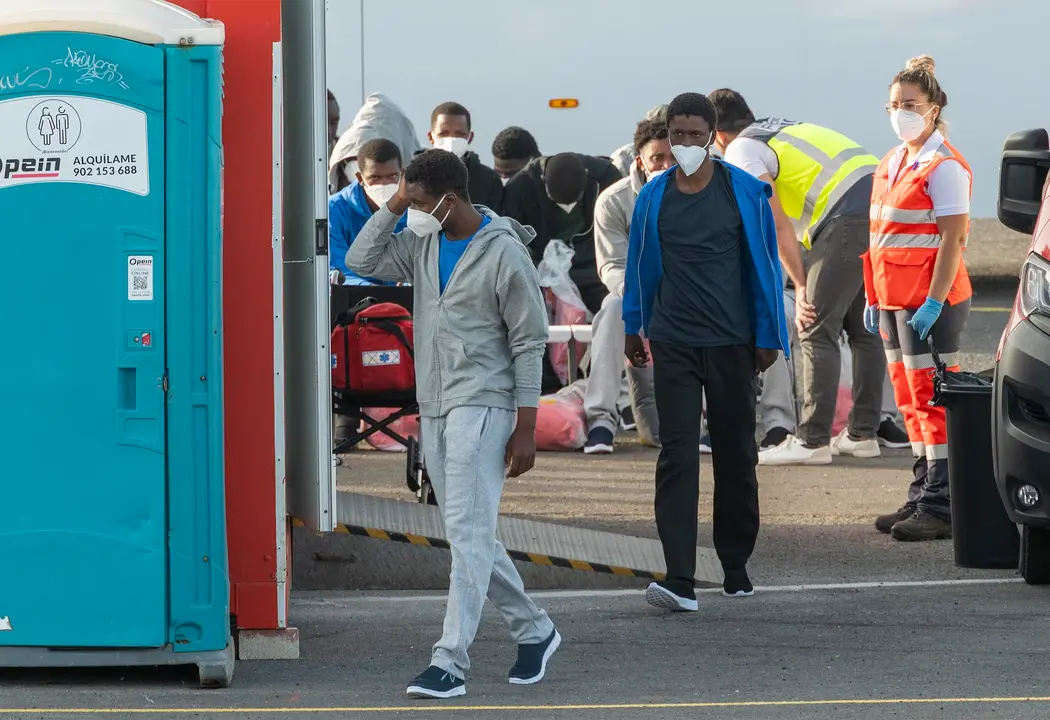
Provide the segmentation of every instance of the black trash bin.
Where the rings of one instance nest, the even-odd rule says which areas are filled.
[[[1020,545],[1017,527],[1006,514],[994,476],[991,419],[992,377],[984,374],[948,372],[938,357],[933,404],[946,407],[952,524],[955,562],[958,567],[985,569],[1009,569],[1018,567]]]

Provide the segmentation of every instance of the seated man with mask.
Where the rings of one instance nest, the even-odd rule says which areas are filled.
[[[535,263],[539,264],[550,241],[556,239],[565,242],[574,252],[569,276],[579,293],[585,308],[596,317],[600,313],[609,291],[599,276],[595,252],[595,211],[599,194],[622,178],[609,160],[573,153],[533,159],[508,181],[504,196],[504,214],[534,228],[538,235],[529,248]],[[585,453],[611,452],[615,423],[610,430],[607,422],[597,421],[590,427]],[[623,367],[621,341],[610,344],[595,343],[590,350],[592,367],[614,362]],[[609,375],[594,378],[588,385],[588,394],[621,397],[621,374]],[[597,384],[612,382],[611,386],[592,387]],[[626,392],[621,406],[626,405]]]
[[[387,284],[357,275],[347,268],[345,261],[346,254],[358,234],[379,207],[385,205],[397,192],[402,172],[402,157],[397,145],[386,139],[375,139],[364,144],[358,154],[356,180],[329,198],[329,256],[330,270],[337,270],[345,276],[347,285],[362,285]],[[397,230],[403,229],[404,223],[403,219]]]

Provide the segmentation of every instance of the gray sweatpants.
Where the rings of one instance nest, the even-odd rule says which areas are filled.
[[[630,402],[639,434],[645,444],[659,446],[659,423],[656,411],[652,368],[635,368],[627,362],[624,353],[625,326],[622,317],[622,298],[614,294],[608,294],[591,322],[592,338],[590,352],[590,366],[584,403],[589,431],[601,427],[616,432],[621,410]]]
[[[444,520],[452,557],[450,587],[442,637],[434,647],[432,664],[459,678],[465,678],[470,666],[468,650],[476,635],[486,596],[499,611],[509,626],[513,638],[519,644],[534,644],[546,640],[553,631],[553,622],[525,593],[522,580],[504,547],[496,538],[497,518],[505,475],[505,451],[517,419],[513,411],[482,407],[458,407],[442,418],[421,417],[421,436],[426,466]]]
[[[863,266],[860,257],[869,245],[869,222],[867,217],[835,217],[818,233],[806,258],[808,299],[816,306],[817,320],[799,334],[803,362],[802,405],[798,437],[809,446],[826,446],[830,443],[841,369],[839,340],[842,332],[846,333],[852,353],[852,385],[853,403],[849,423],[849,434],[856,438],[875,438],[881,421],[886,362],[880,338],[864,329],[863,316],[866,303],[863,286]]]

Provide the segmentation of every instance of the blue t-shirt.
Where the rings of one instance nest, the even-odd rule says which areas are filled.
[[[448,240],[444,231],[440,234],[439,257],[439,274],[440,290],[442,294],[455,268],[474,236],[490,223],[490,217],[483,216],[482,222],[475,234],[463,240]]]

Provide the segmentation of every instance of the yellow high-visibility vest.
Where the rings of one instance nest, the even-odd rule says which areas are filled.
[[[776,118],[758,120],[740,133],[739,137],[747,137],[765,142],[777,155],[779,167],[773,179],[778,198],[787,216],[792,220],[799,241],[808,249],[811,245],[811,233],[843,197],[848,190],[865,177],[873,175],[880,162],[878,158],[847,137],[835,131],[809,123],[802,123]]]

